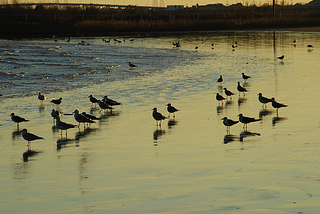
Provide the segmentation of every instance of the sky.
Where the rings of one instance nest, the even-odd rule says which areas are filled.
[[[272,0],[218,0],[214,1],[206,0],[40,0],[36,1],[32,1],[32,3],[40,2],[44,3],[48,3],[50,2],[55,3],[59,2],[60,3],[83,3],[106,4],[126,5],[149,6],[155,6],[156,3],[158,5],[157,6],[178,5],[182,5],[190,7],[190,6],[198,4],[199,5],[214,4],[221,3],[225,5],[228,5],[237,3],[241,3],[245,5],[246,5],[247,2],[249,5],[254,3],[258,6],[268,2],[272,5]],[[300,3],[304,4],[309,2],[312,0],[284,0],[286,4],[293,4]],[[31,3],[31,1],[30,0],[14,0],[20,2],[18,3]],[[13,0],[9,0],[9,4],[10,2],[11,1],[15,1]],[[279,2],[283,0],[277,0]]]

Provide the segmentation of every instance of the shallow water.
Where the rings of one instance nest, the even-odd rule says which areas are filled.
[[[320,125],[318,113],[319,99],[316,93],[319,88],[318,47],[319,41],[318,33],[288,32],[217,32],[213,33],[160,37],[137,38],[131,43],[128,38],[120,44],[113,41],[106,45],[100,38],[73,38],[69,43],[59,38],[55,43],[53,39],[12,41],[2,41],[1,55],[0,103],[1,133],[0,138],[1,154],[1,209],[3,213],[253,213],[317,213],[319,208],[319,129]],[[68,130],[67,138],[55,128],[50,113],[55,106],[49,102],[52,97],[62,97],[63,101],[59,108],[64,113],[72,113],[75,109],[103,117],[100,121],[85,129],[82,127]],[[88,98],[90,94],[100,99],[106,95],[124,104],[115,108],[112,114],[100,114],[98,108],[92,108]],[[233,126],[229,136],[221,120],[224,116],[236,120],[239,113],[262,120],[248,125],[248,131],[244,132],[240,123]],[[160,129],[151,115],[154,107],[167,116],[166,106],[169,102],[180,110],[174,118],[164,120]],[[38,153],[23,161],[23,153],[27,152],[26,141],[20,136],[23,128],[46,139],[31,142],[31,150]],[[279,116],[269,102],[265,111],[256,98],[260,92],[290,106],[279,109]],[[216,92],[224,95],[223,86],[235,93],[231,101],[220,104],[215,99]],[[12,112],[31,121],[20,124],[19,131],[9,116]],[[238,81],[250,91],[239,97],[236,87]],[[77,124],[72,115],[61,115],[61,121]],[[37,94],[40,90],[49,98],[42,104],[38,101]],[[247,81],[241,79],[242,72],[253,77]],[[172,42],[181,42],[181,48],[173,48]],[[131,70],[128,66],[129,61],[139,66]],[[222,85],[216,82],[221,73],[224,79]],[[77,44],[83,40],[87,41],[85,45]],[[230,47],[236,40],[237,48]],[[306,48],[308,44],[314,45],[313,49]],[[284,60],[276,59],[283,54]]]

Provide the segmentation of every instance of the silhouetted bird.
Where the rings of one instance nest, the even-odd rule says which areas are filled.
[[[22,133],[22,137],[27,141],[28,141],[28,145],[30,141],[33,141],[39,139],[45,139],[43,138],[38,136],[31,133],[29,133],[28,134],[27,129],[23,129]]]
[[[159,120],[159,125],[161,128],[161,120],[165,120],[167,118],[161,114],[162,113],[157,112],[157,108],[153,108],[153,114],[152,115],[155,120],[156,120],[157,125],[158,127],[158,122]]]
[[[237,90],[239,91],[239,95],[240,97],[240,92],[243,92],[243,93],[245,97],[245,93],[244,92],[247,92],[247,89],[246,89],[240,85],[240,82],[238,82]]]
[[[218,82],[220,83],[223,82],[223,78],[221,74],[217,81]]]
[[[263,107],[267,107],[267,105],[265,105],[273,100],[270,99],[262,96],[262,93],[259,93],[258,96],[259,96],[258,99],[261,103],[263,103],[262,107],[265,108]]]
[[[279,107],[280,108],[289,106],[281,103],[276,102],[275,99],[276,98],[271,98],[272,106],[277,109],[277,116],[278,114]]]
[[[242,77],[245,81],[246,80],[250,78],[252,77],[247,75],[246,75],[243,73],[242,72]]]
[[[41,102],[41,103],[47,98],[40,92],[39,91],[38,98]]]
[[[98,100],[94,97],[91,95],[90,94],[89,99],[92,104],[94,104],[98,103]]]
[[[30,120],[27,120],[24,118],[14,115],[14,113],[13,113],[10,115],[13,122],[17,123],[17,129],[19,127],[19,123],[22,122],[26,122]]]
[[[50,102],[51,102],[57,105],[61,104],[62,100],[62,98],[57,99],[53,98]]]
[[[67,130],[71,128],[75,128],[76,127],[75,125],[66,123],[61,121],[59,116],[56,116],[56,123],[57,129],[58,127],[61,131],[61,136],[62,134],[62,130],[66,130],[66,137],[67,135]]]
[[[226,118],[228,117],[224,117],[223,119],[222,117],[223,123],[227,128],[227,133],[230,132],[231,125],[232,127],[233,125],[238,123],[240,121],[236,121]]]
[[[230,91],[226,88],[224,88],[225,92],[225,93],[227,96],[228,98],[230,95],[230,98],[233,94],[234,96],[234,93]],[[231,99],[232,99],[232,98],[231,97]]]
[[[216,95],[216,100],[219,101],[219,104],[221,100],[223,104],[223,100],[225,100],[225,98],[218,93]]]
[[[129,61],[129,66],[132,67],[139,67],[137,65],[133,64],[130,62]]]
[[[104,96],[103,102],[104,102],[109,105],[111,106],[116,105],[122,105],[122,104],[114,100],[108,98],[108,96]]]
[[[243,129],[246,130],[247,130],[247,124],[253,122],[259,121],[262,119],[257,119],[243,116],[243,114],[239,114],[238,117],[239,115],[239,121],[244,124]]]
[[[77,110],[76,110],[72,113],[74,113],[74,117],[77,122],[79,122],[79,126],[80,124],[81,123],[85,123],[83,124],[88,123],[95,123],[95,122],[88,118],[78,113],[80,112]]]
[[[175,117],[174,111],[175,112],[179,111],[179,110],[172,106],[171,103],[168,103],[167,106],[167,110],[169,113],[169,118],[171,113],[173,114],[173,117]]]

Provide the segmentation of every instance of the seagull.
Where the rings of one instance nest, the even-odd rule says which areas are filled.
[[[164,120],[166,117],[161,114],[162,113],[157,112],[157,108],[153,108],[153,114],[152,114],[154,119],[155,119],[158,127],[158,122],[157,121],[160,121],[159,124],[160,128],[161,127],[161,120]]]
[[[53,120],[57,118],[55,117],[60,117],[61,113],[59,110],[52,109],[51,115],[53,118]]]
[[[61,104],[62,100],[61,96],[59,99],[57,99],[53,98],[50,102],[51,102],[57,105]]]
[[[220,75],[219,79],[216,81],[220,83],[224,81],[223,80],[222,75]]]
[[[74,113],[74,117],[77,122],[79,122],[79,124],[82,123],[95,123],[95,122],[88,118],[78,113],[80,112],[77,110],[76,110],[72,113]]]
[[[39,91],[38,98],[41,102],[41,103],[47,98],[40,92]]]
[[[92,104],[94,104],[98,103],[98,100],[91,95],[90,94],[89,99]]]
[[[243,92],[243,93],[245,97],[245,93],[244,92],[247,92],[247,89],[246,89],[240,85],[240,82],[238,82],[237,90],[239,91],[239,95],[240,97],[240,92]]]
[[[284,59],[284,55],[277,57],[277,59],[282,59],[280,60]]]
[[[216,95],[216,100],[218,100],[220,104],[220,102],[221,100],[223,104],[223,100],[225,100],[225,98],[218,93]]]
[[[227,134],[229,132],[230,134],[230,127],[233,126],[233,125],[238,123],[240,121],[236,121],[226,118],[228,117],[225,117],[220,120],[223,120],[223,124],[227,127]]]
[[[118,102],[108,98],[108,96],[104,96],[104,97],[103,101],[108,105],[112,105],[110,106],[117,105],[122,105],[122,104]]]
[[[104,102],[103,102],[99,100],[98,99],[99,107],[104,110],[108,109],[112,111],[113,108]]]
[[[29,141],[33,141],[39,139],[44,139],[44,138],[37,136],[31,133],[29,133],[28,134],[27,129],[23,129],[22,132],[22,136],[27,142],[28,140],[28,144],[31,142]]]
[[[18,116],[14,115],[14,113],[13,113],[10,115],[13,122],[17,123],[17,129],[19,127],[19,123],[21,122],[25,122],[30,121],[25,119],[26,118],[22,118]]]
[[[168,103],[167,106],[167,111],[169,112],[169,116],[170,118],[170,113],[173,113],[173,117],[175,117],[175,116],[174,112],[179,111],[179,110],[172,106],[171,103]]]
[[[229,95],[232,100],[231,96],[235,94],[234,93],[230,91],[226,88],[224,88],[225,92],[225,94],[226,94],[228,98]]]
[[[308,48],[313,48],[313,45],[307,45]]]
[[[137,65],[133,64],[130,62],[129,61],[129,66],[132,67],[139,67]]]
[[[93,115],[87,114],[86,112],[82,112],[82,115],[92,120],[100,120],[100,118],[98,118]]]
[[[250,78],[252,77],[247,75],[246,75],[243,73],[242,72],[242,77],[245,81],[246,80]]]
[[[295,40],[294,38],[293,43],[296,43],[296,39]]]
[[[262,96],[262,93],[259,93],[258,96],[259,96],[258,99],[261,103],[263,103],[262,107],[264,108],[264,105],[267,109],[267,105],[265,105],[273,100],[270,99]]]
[[[238,117],[239,115],[239,121],[242,123],[244,123],[243,129],[246,130],[247,130],[247,124],[252,122],[259,121],[262,119],[257,119],[243,116],[243,114],[239,114]]]
[[[66,137],[67,135],[67,130],[71,128],[75,128],[76,127],[75,125],[66,123],[61,121],[59,116],[57,116],[55,117],[56,121],[56,125],[61,131],[61,136],[62,134],[62,130],[66,130]]]
[[[284,107],[285,107],[289,106],[281,103],[276,102],[275,99],[276,98],[271,98],[272,106],[275,108],[277,108],[277,114],[278,116],[278,112],[279,108]]]
[[[198,49],[198,46],[196,46],[195,49]]]

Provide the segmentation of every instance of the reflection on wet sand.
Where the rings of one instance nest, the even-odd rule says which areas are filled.
[[[277,123],[278,123],[287,119],[286,117],[273,117],[272,120],[272,125],[275,126],[276,124]]]
[[[226,144],[227,144],[231,142],[236,141],[234,140],[238,137],[234,135],[229,135],[231,134],[227,135],[229,134],[225,135],[223,140],[225,145]]]
[[[75,139],[60,139],[58,140],[57,141],[57,150],[61,150],[59,149],[64,148],[68,147],[68,145],[73,143],[76,142]],[[76,147],[78,146],[76,143]]]
[[[246,99],[248,98],[243,97],[239,97],[238,100],[238,107],[239,107],[248,100]]]
[[[24,152],[22,156],[23,156],[23,160],[24,162],[28,162],[30,157],[34,156],[40,153],[41,153],[41,151],[37,151],[31,150],[31,148],[32,147],[28,146],[28,150],[25,152]]]
[[[168,122],[168,128],[172,128],[173,126],[177,125],[178,121],[174,119],[169,119]]]
[[[221,105],[217,106],[216,110],[217,108],[217,113],[218,115],[221,114],[224,108],[223,105],[219,106]]]
[[[159,139],[161,136],[165,134],[165,130],[160,129],[162,128],[158,129],[158,127],[153,133],[153,138],[155,141]],[[158,142],[154,142],[155,144]]]
[[[239,137],[240,142],[243,142],[243,139],[247,137],[254,136],[261,136],[261,134],[259,133],[250,132],[246,131],[244,131],[240,133],[240,139]]]
[[[16,129],[18,130],[13,131],[12,134],[12,140],[15,140],[17,136],[18,137],[21,137],[22,135],[22,130]]]
[[[226,109],[227,108],[231,106],[233,105],[231,104],[235,103],[231,100],[227,100],[225,104]]]
[[[81,131],[80,129],[77,133],[76,131],[75,138],[76,142],[78,143],[81,137],[82,138],[83,138],[92,133],[98,130],[98,128],[93,128],[87,127],[85,128]]]
[[[265,116],[272,114],[272,111],[266,109],[262,109],[259,113],[259,119],[261,119]]]
[[[39,109],[40,114],[41,113],[44,112],[44,111],[46,107],[44,104],[40,104]]]

